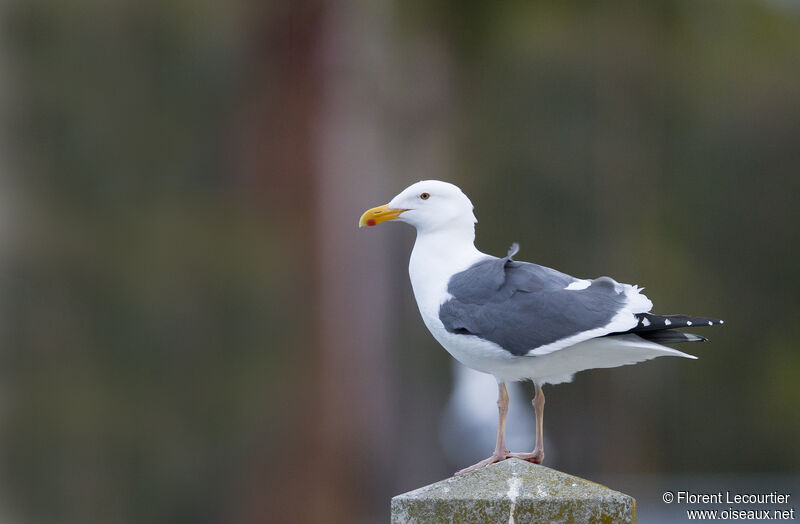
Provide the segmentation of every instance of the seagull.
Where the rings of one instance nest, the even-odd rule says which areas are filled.
[[[435,180],[424,180],[409,186],[387,204],[367,210],[360,216],[359,227],[374,226],[387,221],[404,222],[416,228],[417,236],[409,261],[409,276],[422,320],[432,335],[456,360],[475,370],[493,375],[498,383],[498,423],[495,449],[491,456],[457,473],[461,474],[513,457],[537,463],[544,460],[543,429],[544,385],[570,382],[576,372],[596,368],[609,368],[632,364],[662,356],[672,356],[693,359],[698,357],[664,346],[670,343],[706,341],[704,337],[674,329],[723,324],[722,320],[681,315],[659,315],[650,313],[653,305],[638,286],[619,283],[609,277],[579,279],[550,268],[513,259],[520,247],[515,242],[503,258],[484,254],[475,247],[475,217],[472,203],[457,185]],[[535,388],[533,403],[536,421],[536,440],[531,453],[512,453],[505,446],[505,426],[509,401],[506,382],[531,380]]]

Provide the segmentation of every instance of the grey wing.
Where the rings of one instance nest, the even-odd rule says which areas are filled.
[[[516,251],[513,246],[507,257],[485,260],[452,277],[448,285],[451,298],[440,306],[439,316],[446,329],[452,333],[477,336],[495,343],[516,356],[546,354],[588,339],[630,329],[638,323],[635,313],[647,311],[653,306],[648,299],[639,293],[636,287],[618,283],[607,277],[583,281],[543,266],[511,260]]]

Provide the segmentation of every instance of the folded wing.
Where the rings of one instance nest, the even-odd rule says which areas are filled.
[[[555,270],[534,264],[514,261],[512,257],[519,249],[515,243],[506,257],[484,260],[453,276],[447,285],[451,297],[440,306],[439,316],[445,328],[452,333],[476,336],[495,343],[514,355],[544,355],[589,339],[634,329],[640,322],[635,314],[648,312],[653,304],[634,286],[618,283],[607,276],[592,280],[580,280]]]

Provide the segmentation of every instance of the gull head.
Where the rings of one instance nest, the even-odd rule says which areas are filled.
[[[359,227],[376,225],[382,222],[393,220],[407,223],[413,226],[421,233],[450,228],[460,228],[467,227],[472,229],[477,221],[473,213],[473,205],[467,196],[456,185],[436,180],[424,180],[411,185],[396,196],[387,204],[370,209],[363,213],[359,221]]]

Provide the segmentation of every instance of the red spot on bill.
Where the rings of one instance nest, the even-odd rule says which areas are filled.
[[[367,225],[370,226],[374,226],[376,225],[376,221],[373,219],[368,219],[366,222]]]

